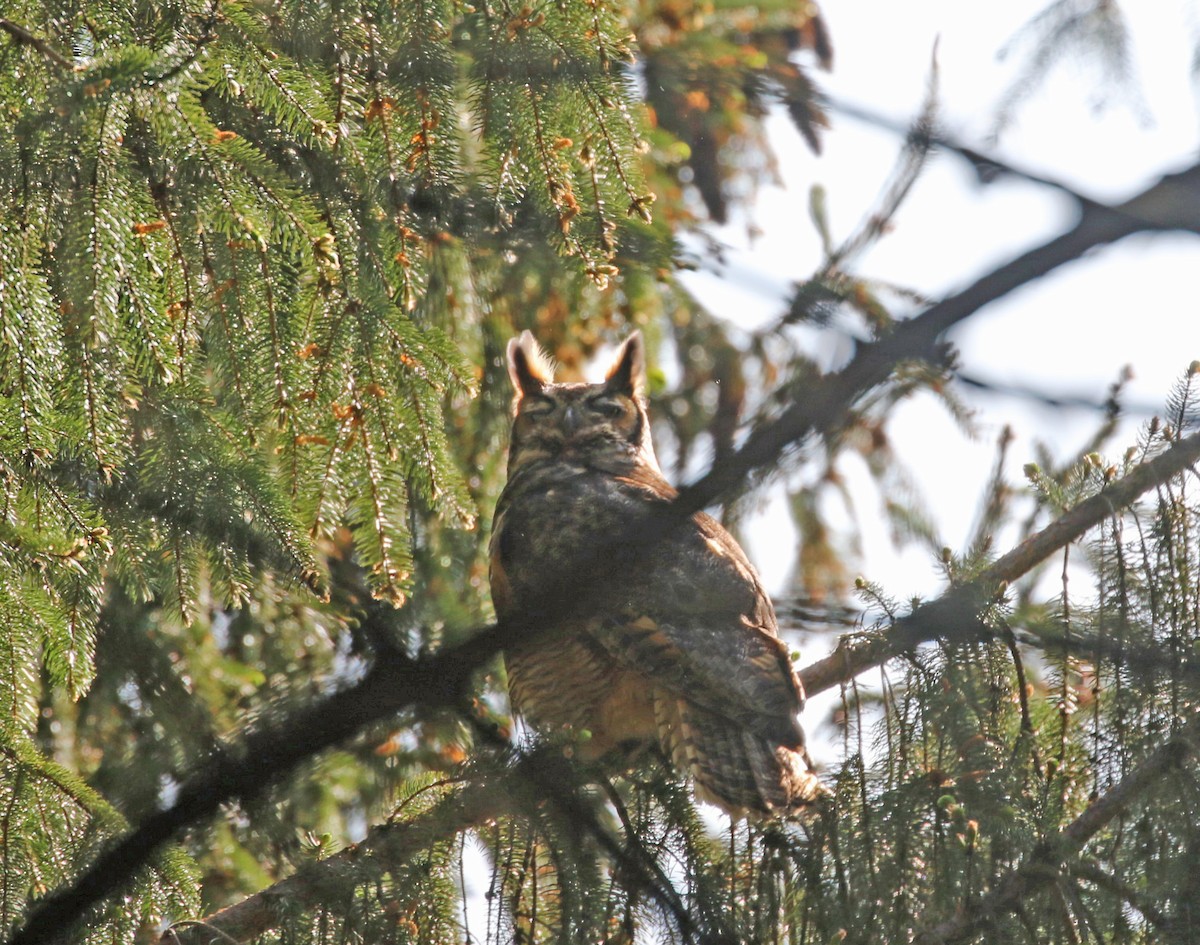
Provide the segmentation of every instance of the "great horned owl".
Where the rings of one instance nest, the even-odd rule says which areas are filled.
[[[539,730],[578,732],[577,754],[589,760],[658,746],[677,769],[693,777],[697,795],[737,816],[797,812],[825,792],[810,768],[798,716],[804,693],[778,634],[773,606],[741,547],[712,517],[697,513],[687,525],[649,542],[633,569],[612,564],[610,585],[583,598],[585,606],[551,632],[517,640],[505,654],[513,707]],[[508,345],[508,368],[516,391],[507,483],[496,509],[490,548],[492,596],[499,618],[516,626],[563,562],[619,533],[634,514],[676,497],[655,460],[644,396],[644,351],[638,332],[625,341],[603,383],[553,383],[553,369],[528,331]],[[581,578],[594,583],[609,578],[602,559]]]

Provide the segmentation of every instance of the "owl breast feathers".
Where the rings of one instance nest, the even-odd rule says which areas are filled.
[[[576,750],[588,759],[627,755],[657,745],[676,768],[692,777],[698,796],[736,815],[795,814],[825,793],[811,769],[797,718],[804,693],[778,634],[773,607],[738,543],[711,517],[697,513],[688,524],[649,541],[632,569],[610,556],[592,557],[577,582],[603,591],[580,596],[585,605],[550,631],[519,638],[505,653],[513,707],[538,730],[589,733]],[[639,333],[624,343],[605,381],[598,384],[553,383],[551,367],[528,332],[508,345],[508,364],[516,392],[507,484],[497,506],[491,542],[491,586],[498,617],[514,628],[546,590],[546,584],[585,549],[601,547],[647,507],[669,503],[677,494],[663,477],[654,454],[644,399],[644,353]]]

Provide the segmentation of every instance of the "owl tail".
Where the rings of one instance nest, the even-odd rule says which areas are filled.
[[[815,803],[829,793],[812,770],[805,750],[772,744],[766,739],[722,717],[672,696],[656,694],[655,707],[662,747],[676,768],[692,776],[698,799],[713,803],[735,817],[794,816],[815,811]]]

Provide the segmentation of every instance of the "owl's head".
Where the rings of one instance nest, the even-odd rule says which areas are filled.
[[[537,344],[529,330],[510,341],[507,351],[508,370],[515,389],[514,418],[508,468],[510,479],[517,470],[531,462],[562,459],[584,463],[615,472],[622,466],[647,465],[657,471],[645,399],[645,353],[640,332],[634,332],[621,346],[602,383],[554,383],[554,366]]]

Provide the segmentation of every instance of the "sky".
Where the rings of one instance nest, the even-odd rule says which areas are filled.
[[[1104,201],[1120,200],[1195,159],[1200,137],[1197,85],[1190,71],[1194,46],[1200,44],[1200,14],[1185,3],[1122,4],[1132,38],[1129,84],[1109,83],[1099,62],[1067,51],[996,134],[997,109],[1034,52],[1034,35],[1021,30],[1050,3],[1015,0],[1002,4],[828,0],[822,6],[835,48],[834,70],[817,78],[831,99],[905,125],[920,111],[936,60],[941,132],[951,139]],[[953,335],[966,373],[1003,385],[1100,403],[1125,365],[1134,372],[1125,397],[1131,408],[1126,428],[1111,449],[1118,457],[1147,415],[1135,408],[1159,409],[1173,384],[1200,353],[1200,319],[1194,286],[1200,273],[1200,239],[1186,235],[1138,236],[1090,255],[982,310]],[[689,284],[713,311],[751,329],[779,317],[792,282],[810,275],[821,262],[819,242],[808,212],[809,187],[823,186],[835,241],[848,234],[873,205],[889,176],[901,143],[894,133],[835,110],[819,157],[810,153],[783,113],[771,117],[769,133],[779,159],[783,186],[761,191],[752,217],[760,235],[749,236],[744,217],[714,231],[727,248],[724,266],[706,258]],[[895,220],[895,230],[856,264],[858,274],[911,287],[936,299],[1069,227],[1075,217],[1071,199],[1040,185],[1008,178],[983,186],[962,159],[944,153],[934,157]],[[1029,398],[961,391],[976,411],[977,438],[968,439],[928,396],[900,409],[889,431],[951,548],[960,549],[972,527],[981,487],[995,462],[995,441],[1005,424],[1014,428],[1008,478],[1017,483],[1039,440],[1064,457],[1075,452],[1100,420],[1096,410],[1046,407]],[[859,569],[899,598],[938,592],[941,577],[925,549],[892,547],[866,473],[847,467],[866,547]],[[777,524],[788,519],[786,509],[776,497],[748,528],[750,550],[769,587],[782,587],[792,566],[794,539]],[[816,353],[835,369],[848,353],[835,346]]]

